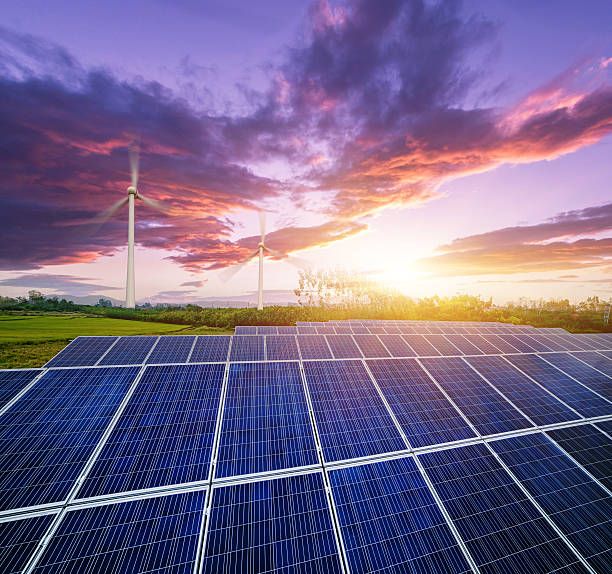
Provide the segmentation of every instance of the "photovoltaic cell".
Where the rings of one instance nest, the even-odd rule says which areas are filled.
[[[559,345],[549,342],[548,339],[540,335],[523,335],[522,339],[526,341],[533,350],[540,352],[550,352],[548,351],[558,350]]]
[[[472,343],[462,335],[454,335],[450,334],[445,336],[451,344],[458,348],[460,352],[466,355],[481,355],[482,351],[478,347]]]
[[[199,362],[225,362],[227,359],[231,337],[227,336],[198,336],[190,358],[190,363]]]
[[[612,361],[606,356],[606,352],[602,351],[601,353],[590,352],[576,353],[574,356],[592,367],[601,371],[610,377],[612,377]]]
[[[439,354],[445,356],[462,355],[463,353],[448,340],[444,335],[438,334],[432,335],[426,335],[425,337],[429,343],[430,343],[438,350]]]
[[[236,326],[233,332],[237,335],[256,335],[257,333],[257,327],[255,326]]]
[[[368,366],[392,409],[411,445],[415,448],[476,437],[476,435],[468,424],[415,360],[386,360],[368,360]]]
[[[604,432],[605,432],[612,437],[612,420],[607,421],[598,422],[596,427]]]
[[[185,574],[193,572],[206,493],[198,491],[79,509],[68,511],[51,539],[34,571],[46,574],[81,574],[87,572]]]
[[[352,572],[380,572],[443,573],[463,573],[471,570],[451,531],[417,467],[412,458],[402,458],[330,471],[330,480],[344,542]]]
[[[194,343],[195,337],[191,336],[164,336],[159,339],[157,344],[151,353],[147,360],[147,364],[164,363],[186,363]]]
[[[422,335],[406,335],[402,335],[403,339],[407,342],[414,351],[417,356],[439,356],[440,354],[436,348]]]
[[[326,461],[334,461],[403,450],[406,446],[395,426],[361,361],[324,361],[303,363],[319,434]]]
[[[415,356],[415,353],[399,334],[391,334],[387,335],[379,335],[379,338],[393,357],[411,357]]]
[[[533,574],[559,572],[587,572],[569,548],[484,445],[478,444],[424,454],[419,457],[436,490],[482,574],[523,572]]]
[[[271,335],[266,337],[266,348],[267,360],[299,360],[299,354],[296,342],[295,336],[291,335]]]
[[[579,419],[581,417],[562,403],[554,396],[528,378],[501,357],[496,356],[488,357],[472,357],[465,359],[475,368],[492,384],[499,390],[538,425],[545,425]]]
[[[541,434],[531,434],[490,443],[492,447],[527,490],[574,546],[596,571],[603,572],[607,571],[612,561],[612,499],[601,486],[594,481],[553,443]]]
[[[442,358],[438,359],[423,359],[422,363],[425,367],[482,435],[494,434],[527,428],[533,425],[506,400],[501,396],[483,379],[460,358]]]
[[[9,402],[31,382],[41,371],[39,370],[17,370],[15,371],[8,370],[4,371],[0,371],[0,408],[4,407]]]
[[[148,367],[78,493],[79,498],[206,480],[208,476],[225,364],[209,364]]]
[[[278,326],[278,334],[295,335],[297,334],[297,328],[294,326]]]
[[[334,358],[361,358],[362,354],[360,350],[351,335],[336,335],[327,337],[328,344],[333,354]]]
[[[612,405],[555,368],[536,355],[512,355],[505,358],[561,399],[585,417],[592,417],[612,414]]]
[[[216,488],[213,492],[211,512],[202,567],[203,574],[235,573],[243,572],[262,573],[341,573],[341,569],[335,536],[322,478],[319,472],[308,474]]]
[[[44,366],[49,367],[91,366],[96,364],[99,359],[109,348],[115,341],[118,337],[79,337],[75,339]]]
[[[490,334],[485,336],[486,340],[493,344],[494,346],[498,348],[501,353],[516,353],[520,352],[513,346],[503,337],[499,335],[495,334]]]
[[[53,514],[39,516],[0,523],[0,566],[4,574],[16,574],[21,573],[54,518]]]
[[[464,335],[465,338],[480,349],[482,353],[487,354],[497,354],[501,352],[493,343],[488,340],[488,336],[484,336],[479,334],[474,334],[470,335]]]
[[[276,326],[258,326],[257,329],[257,334],[262,335],[274,335],[278,334],[278,330]]]
[[[612,351],[600,351],[599,354],[605,357],[610,360],[611,358],[612,360]],[[597,362],[599,362],[599,358],[597,358]],[[608,368],[612,368],[612,367],[608,366]]]
[[[299,326],[298,325],[297,330],[300,335],[315,335],[317,334],[316,327],[312,326]]]
[[[297,335],[298,343],[302,359],[321,359],[332,358],[331,352],[327,344],[325,337],[321,335],[311,336],[313,335]]]
[[[522,336],[508,335],[501,336],[514,347],[522,353],[527,353],[534,352],[536,349],[529,345],[526,341]]]
[[[387,350],[376,335],[372,334],[368,335],[361,335],[354,335],[354,339],[365,357],[370,358],[374,358],[389,357],[390,355]]]
[[[68,369],[47,372],[28,393],[13,405],[0,419],[0,510],[4,510],[55,502],[65,499],[138,372],[137,367],[122,368]]]
[[[216,477],[224,477],[256,473],[317,464],[318,458],[307,404],[297,362],[231,364],[230,368],[217,462]]]
[[[554,440],[579,463],[608,488],[612,490],[612,444],[607,436],[591,425],[581,425],[546,432]]]
[[[121,337],[108,353],[103,357],[99,364],[102,365],[129,365],[142,364],[158,338],[157,336],[132,336],[128,337]]]
[[[232,342],[230,360],[233,361],[260,361],[265,360],[264,345],[264,336],[234,336]]]

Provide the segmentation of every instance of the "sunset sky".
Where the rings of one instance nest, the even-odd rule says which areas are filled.
[[[304,258],[316,269],[343,267],[415,297],[464,293],[492,297],[499,303],[520,298],[612,296],[612,23],[609,0],[535,2],[531,0],[429,1],[362,0],[349,2],[290,0],[175,0],[91,2],[26,0],[2,3],[0,39],[0,294],[14,296],[35,288],[49,294],[124,298],[127,225],[126,210],[99,228],[90,221],[122,197],[129,183],[128,145],[138,140],[141,150],[141,192],[171,207],[166,215],[137,203],[136,300],[184,302],[229,298],[254,292],[258,281],[255,262],[224,283],[222,270],[243,260],[258,244],[258,208],[267,211],[269,247]],[[297,270],[286,261],[266,261],[267,300],[284,299],[297,283]]]

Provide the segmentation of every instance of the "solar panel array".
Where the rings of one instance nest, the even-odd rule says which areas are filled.
[[[175,573],[260,572],[609,572],[612,558],[612,334],[572,335],[562,330],[486,323],[372,321],[299,324],[295,327],[242,327],[235,336],[78,337],[41,369],[0,371],[0,571],[5,572],[170,572]]]

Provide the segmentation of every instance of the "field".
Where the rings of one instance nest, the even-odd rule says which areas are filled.
[[[194,327],[182,325],[87,316],[76,314],[0,315],[0,368],[40,367],[60,350],[72,339],[80,335],[129,335],[182,334],[225,334],[226,330],[204,327]]]

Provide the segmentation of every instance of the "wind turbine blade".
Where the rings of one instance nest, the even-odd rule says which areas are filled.
[[[228,282],[250,262],[254,257],[258,255],[258,251],[255,251],[246,259],[242,262],[227,268],[221,272],[220,277],[224,282]]]
[[[139,172],[139,146],[136,144],[132,144],[129,148],[129,155],[131,175],[131,182],[133,187],[137,189],[138,180]]]
[[[128,203],[128,197],[124,197],[112,205],[107,209],[101,212],[94,217],[91,222],[96,224],[101,225],[107,221],[122,207]]]
[[[143,196],[139,192],[138,198],[142,200],[145,204],[158,211],[164,213],[168,214],[171,210],[170,206],[166,205],[160,201]]]
[[[264,211],[260,209],[259,214],[259,221],[260,231],[261,243],[264,243],[266,232],[266,215]]]
[[[312,266],[307,260],[274,250],[267,247],[263,249],[271,255],[288,263],[300,269],[305,270],[310,269]]]

